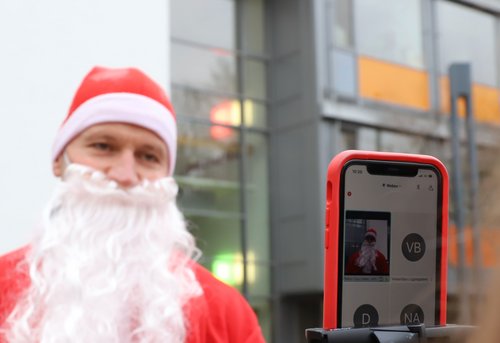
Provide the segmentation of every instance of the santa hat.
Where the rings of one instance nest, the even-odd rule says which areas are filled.
[[[171,104],[163,89],[155,82],[141,71],[135,68],[124,68],[116,69],[100,67],[94,67],[84,78],[74,97],[66,118],[58,132],[53,147],[52,156],[54,161],[61,154],[68,143],[80,133],[95,124],[116,122],[136,125],[150,130],[157,134],[166,144],[169,154],[169,167],[168,174],[172,175],[175,168],[177,132],[175,115]]]
[[[368,237],[372,237],[375,241],[377,238],[377,233],[375,229],[373,228],[369,228],[366,232],[364,238],[365,236],[365,240]]]

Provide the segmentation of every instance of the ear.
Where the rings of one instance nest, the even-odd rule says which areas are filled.
[[[54,176],[59,177],[61,177],[63,172],[63,154],[61,153],[53,162],[52,168]]]

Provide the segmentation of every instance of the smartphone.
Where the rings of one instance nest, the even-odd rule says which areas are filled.
[[[447,234],[448,212],[448,176],[445,166],[432,156],[362,151],[345,151],[333,158],[328,168],[325,225],[325,252],[324,328],[329,329],[348,327],[372,327],[388,325],[401,325],[423,323],[427,325],[444,325],[446,320]]]

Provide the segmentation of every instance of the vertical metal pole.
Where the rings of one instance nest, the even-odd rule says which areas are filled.
[[[459,131],[456,102],[461,98],[465,99],[466,103],[466,124],[469,172],[470,192],[470,225],[472,232],[472,237],[474,256],[473,260],[474,270],[474,289],[478,290],[482,290],[482,284],[481,263],[482,259],[481,248],[481,234],[479,224],[478,201],[479,179],[475,133],[475,122],[472,107],[471,84],[471,69],[470,64],[460,63],[450,65],[450,89],[452,105],[452,131],[454,164],[454,174],[456,182],[454,182],[456,206],[455,205],[457,230],[460,226],[459,243],[460,265],[462,276],[465,275],[464,218],[464,210],[462,191],[462,185],[460,156]],[[463,319],[469,323],[471,310],[467,291],[464,287],[469,284],[469,280],[465,277],[462,281],[459,277],[458,281],[465,284],[458,286],[465,292],[462,305],[464,306]]]
[[[454,201],[453,214],[454,221],[457,233],[458,255],[457,277],[460,305],[460,314],[461,322],[466,323],[470,323],[470,305],[466,287],[467,282],[465,266],[465,212],[463,196],[463,186],[462,167],[460,143],[460,129],[457,106],[458,100],[462,97],[467,97],[470,93],[470,82],[468,88],[462,77],[464,72],[463,65],[459,64],[452,64],[449,69],[451,107],[450,120],[452,148],[452,162],[453,166],[452,173],[452,193]]]
[[[479,223],[479,204],[478,206],[479,178],[475,132],[475,124],[474,115],[472,109],[472,98],[469,96],[467,100],[467,111],[466,124],[468,143],[468,152],[470,171],[470,219],[472,234],[474,253],[474,282],[476,290],[482,290],[482,275],[481,270],[482,260],[481,237],[481,229]]]
[[[237,90],[240,95],[239,99],[240,117],[239,136],[240,138],[239,143],[240,149],[239,170],[240,193],[241,229],[241,247],[242,251],[243,279],[242,292],[247,300],[249,295],[248,284],[248,224],[247,217],[246,194],[246,167],[247,163],[246,158],[245,116],[243,103],[244,99],[244,84],[243,59],[242,52],[244,48],[242,43],[243,41],[243,14],[245,5],[243,0],[239,0],[235,2],[236,6],[236,47],[237,71],[236,75],[237,79]]]

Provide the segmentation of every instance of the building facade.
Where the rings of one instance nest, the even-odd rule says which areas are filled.
[[[322,318],[324,185],[327,167],[332,156],[345,149],[358,149],[430,154],[439,158],[451,169],[449,116],[450,110],[448,69],[452,62],[466,62],[472,65],[472,100],[477,129],[476,135],[481,183],[490,176],[499,141],[500,107],[500,72],[499,55],[500,1],[399,0],[238,0],[171,0],[171,55],[172,93],[180,124],[180,151],[177,172],[182,191],[181,202],[204,252],[203,263],[222,279],[240,289],[256,310],[269,340],[276,342],[301,342],[305,328],[320,326]],[[456,271],[459,253],[452,221],[450,233],[450,283],[449,322],[458,320]],[[495,226],[482,230],[484,239],[481,267],[492,267],[496,262],[489,252],[498,236]],[[472,252],[468,251],[467,264],[472,265]]]

